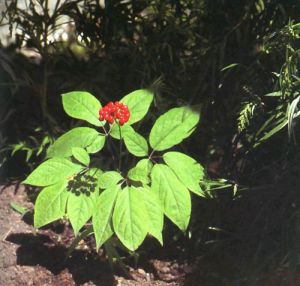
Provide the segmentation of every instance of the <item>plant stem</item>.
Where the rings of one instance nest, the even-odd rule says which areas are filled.
[[[153,149],[149,156],[149,160],[151,160],[153,153],[154,155],[155,150]]]
[[[109,133],[110,133],[110,129],[109,132],[107,132],[105,127],[104,124],[101,125],[101,128],[102,128],[105,134],[105,136],[108,136]],[[110,128],[111,129],[111,128]]]
[[[111,154],[114,167],[115,168],[116,168],[115,153],[115,148],[112,147],[115,147],[111,144],[111,142],[112,144],[111,139],[109,135],[111,130],[111,126],[109,129],[109,130],[108,132],[103,124],[101,127],[105,133],[105,135],[106,137],[109,142],[108,147]]]
[[[122,137],[120,125],[118,124],[120,138],[119,149],[119,171],[121,172],[122,155]]]

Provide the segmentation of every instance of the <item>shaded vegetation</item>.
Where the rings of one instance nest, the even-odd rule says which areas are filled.
[[[117,1],[73,0],[58,1],[53,11],[47,9],[48,1],[27,1],[29,7],[25,10],[18,7],[17,0],[7,1],[1,24],[10,25],[15,41],[6,46],[1,38],[0,61],[0,160],[2,178],[22,178],[44,158],[46,149],[58,136],[75,125],[63,112],[60,102],[60,94],[73,90],[85,90],[91,92],[103,102],[110,101],[139,88],[152,88],[155,92],[155,107],[150,111],[152,120],[170,107],[194,104],[201,105],[201,124],[192,137],[180,147],[206,166],[207,180],[203,187],[211,196],[206,199],[194,199],[189,235],[180,234],[170,226],[166,227],[166,244],[179,245],[183,252],[201,256],[208,267],[207,272],[198,274],[210,285],[229,285],[233,280],[245,285],[269,285],[261,278],[276,269],[287,268],[289,273],[295,273],[299,268],[299,159],[298,143],[299,139],[298,110],[300,78],[299,74],[300,8],[298,1],[262,0],[225,1],[193,0],[165,0]],[[231,265],[226,271],[218,269],[212,255],[225,258],[224,264]]]

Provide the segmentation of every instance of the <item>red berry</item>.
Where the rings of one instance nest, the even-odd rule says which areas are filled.
[[[106,120],[111,124],[115,123],[114,122],[114,120],[113,116],[109,115],[111,116],[108,116]]]
[[[102,107],[99,111],[99,119],[100,121],[105,120],[109,123],[113,125],[115,118],[118,120],[118,124],[121,126],[126,122],[129,120],[130,115],[128,107],[122,103],[116,101],[113,103],[114,102],[109,102],[106,106]]]

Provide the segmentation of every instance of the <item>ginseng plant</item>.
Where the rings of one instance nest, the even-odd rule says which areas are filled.
[[[192,158],[181,152],[168,150],[180,143],[194,131],[199,121],[200,115],[196,108],[186,107],[178,107],[170,109],[156,120],[147,139],[135,131],[133,126],[145,117],[153,100],[153,94],[150,90],[141,89],[128,94],[118,102],[111,102],[102,107],[98,99],[88,92],[78,91],[70,92],[62,95],[62,101],[65,112],[71,117],[89,122],[89,127],[77,127],[67,132],[60,137],[48,148],[46,161],[40,164],[22,183],[43,188],[35,201],[34,220],[34,227],[39,228],[59,219],[67,218],[72,226],[77,242],[83,237],[93,234],[95,238],[97,250],[111,238],[116,237],[130,251],[136,250],[142,243],[147,235],[153,237],[163,244],[162,232],[164,223],[164,215],[183,231],[187,229],[191,213],[191,198],[190,191],[198,195],[204,196],[199,184],[204,175],[203,167]],[[105,170],[99,164],[100,160],[94,159],[101,157],[99,153],[106,144],[112,145],[113,140],[119,140],[119,148],[109,148],[116,153],[117,163],[115,170]],[[129,160],[123,161],[129,156],[133,156],[134,165],[130,166]]]

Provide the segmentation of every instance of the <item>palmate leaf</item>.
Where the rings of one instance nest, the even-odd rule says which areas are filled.
[[[128,108],[130,112],[130,116],[129,120],[126,124],[130,125],[139,121],[146,115],[154,97],[152,92],[148,90],[144,89],[140,89],[133,92],[127,95],[120,100],[120,102],[128,106]]]
[[[134,130],[131,126],[126,124],[120,127],[116,124],[115,123],[112,127],[110,134],[113,138],[118,139],[120,139],[120,130],[121,132],[121,136],[123,139],[126,147],[129,152],[134,155],[138,157],[140,157],[147,156],[148,152],[148,144],[145,138]]]
[[[35,186],[46,186],[54,184],[64,179],[66,179],[77,173],[84,168],[83,166],[73,163],[65,158],[56,158],[56,157],[47,160],[37,167],[27,178],[23,183]]]
[[[106,138],[106,136],[99,134],[91,144],[86,147],[87,152],[90,153],[95,153],[101,150],[104,146]]]
[[[99,178],[99,185],[101,189],[105,189],[113,187],[119,182],[123,179],[123,178],[120,173],[119,173],[115,171],[109,171],[101,174]]]
[[[102,126],[102,124],[97,117],[99,117],[98,113],[101,105],[97,98],[88,92],[82,91],[73,91],[75,92],[70,92],[62,95],[63,108],[68,115],[74,118],[84,120],[96,126]]]
[[[80,230],[92,216],[93,213],[95,208],[96,202],[97,199],[99,195],[98,191],[88,193],[91,195],[87,196],[86,194],[80,193],[80,195],[77,195],[73,193],[70,193],[67,204],[67,214],[70,221],[75,234],[76,236]]]
[[[129,250],[133,251],[137,249],[146,237],[148,229],[148,218],[147,213],[145,210],[143,195],[141,191],[135,187],[131,186],[123,189],[118,195],[113,215],[113,225],[115,232],[120,240]]]
[[[96,204],[95,212],[94,212],[92,220],[93,222],[93,226],[96,243],[96,249],[98,250],[101,246],[104,243],[113,235],[112,222],[112,216],[115,203],[118,193],[120,190],[120,186],[114,186],[102,192],[98,198]]]
[[[148,152],[148,145],[146,140],[143,136],[138,133],[134,131],[133,132],[129,132],[124,134],[124,142],[126,147],[129,152],[130,153],[138,157],[140,157],[147,156]]]
[[[178,108],[174,108],[159,117],[154,124],[151,130],[149,138],[150,145],[154,150],[161,151],[169,148],[180,143],[191,134],[194,130],[200,118],[199,112],[195,111],[188,107],[180,107]]]
[[[174,173],[167,165],[161,164],[157,164],[152,168],[151,175],[152,182],[151,189],[156,192],[163,206],[164,212],[168,218],[182,230],[186,230],[190,219],[191,209],[191,201],[190,194],[186,187],[180,182]]]
[[[148,232],[159,241],[161,245],[163,245],[163,241],[162,234],[164,219],[163,208],[161,203],[157,195],[157,193],[152,190],[148,187],[143,187],[142,186],[141,191],[144,197],[144,201],[148,217]]]
[[[149,177],[151,169],[153,166],[152,162],[150,160],[146,159],[141,159],[136,165],[136,166],[130,169],[127,174],[128,178],[134,181],[138,182],[138,181],[143,183],[144,184],[149,184],[150,182],[150,177]]]
[[[54,221],[64,217],[66,210],[66,205],[68,197],[70,193],[66,190],[67,184],[67,180],[63,180],[53,185],[47,187],[42,190],[39,194],[37,198],[35,203],[34,218],[34,227],[38,228],[43,226]]]
[[[121,133],[122,139],[128,133],[133,133],[135,132],[133,128],[129,125],[127,123],[122,126],[118,126],[118,124],[113,124],[111,128],[110,134],[113,138],[118,139],[120,139],[120,130],[121,128]]]
[[[72,150],[72,154],[75,159],[81,163],[86,166],[88,166],[90,162],[90,158],[89,155],[85,149],[78,147],[73,147]]]
[[[202,179],[204,175],[204,171],[203,167],[192,158],[182,153],[178,152],[168,152],[163,155],[163,158],[166,163],[172,170],[176,174],[177,178],[181,181],[186,188],[198,195],[203,196],[203,193],[200,187],[199,183],[201,179]]]
[[[104,145],[105,136],[101,136],[95,129],[86,127],[78,127],[73,129],[72,129],[58,138],[47,150],[47,158],[58,157],[70,157],[72,154],[72,147],[79,147],[84,148],[88,147],[92,150],[87,152],[94,153],[91,146],[96,143],[93,143],[100,138]]]
[[[144,169],[146,174],[149,176],[152,168],[153,167],[153,163],[148,159],[143,159],[139,161],[138,162],[136,165],[136,167]]]
[[[129,179],[133,180],[131,181],[141,182],[145,184],[148,184],[150,181],[149,176],[148,178],[147,170],[143,168],[139,167],[135,166],[137,167],[134,167],[129,170],[127,175]]]

